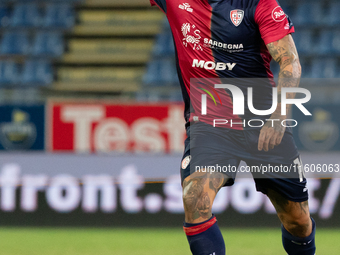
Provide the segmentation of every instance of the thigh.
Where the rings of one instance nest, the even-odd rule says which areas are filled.
[[[225,185],[228,186],[233,184],[236,176],[238,166],[241,160],[234,155],[237,154],[237,147],[230,137],[228,130],[221,130],[201,124],[194,124],[187,129],[187,138],[185,142],[185,148],[181,164],[181,179],[183,184],[185,179],[195,173],[199,172],[203,174],[206,173],[222,173],[228,180]]]
[[[290,164],[285,164],[271,163],[260,161],[246,161],[247,165],[250,166],[250,169],[255,169],[253,173],[252,172],[255,182],[257,191],[261,192],[268,195],[268,190],[272,190],[276,192],[289,201],[298,202],[308,201],[308,196],[307,181],[300,169],[302,169],[299,163],[297,164],[293,162]]]
[[[280,145],[267,152],[263,151],[258,151],[257,147],[258,139],[258,131],[246,131],[245,134],[247,141],[249,154],[245,160],[248,166],[253,167],[253,171],[252,174],[255,180],[257,190],[267,195],[269,188],[277,192],[289,201],[300,202],[308,200],[308,191],[306,185],[307,183],[305,178],[301,161],[293,138],[290,132],[286,132]]]

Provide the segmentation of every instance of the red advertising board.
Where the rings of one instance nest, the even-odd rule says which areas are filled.
[[[89,152],[155,152],[164,153],[183,152],[185,133],[183,113],[183,106],[178,104],[121,104],[99,103],[79,103],[57,102],[49,102],[48,118],[49,128],[48,146],[51,151]]]

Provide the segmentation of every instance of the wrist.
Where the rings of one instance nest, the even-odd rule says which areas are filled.
[[[282,116],[281,111],[276,111],[271,115],[270,119],[277,119],[282,120],[287,119],[287,115],[283,115]]]

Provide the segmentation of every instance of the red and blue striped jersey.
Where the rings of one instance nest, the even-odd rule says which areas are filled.
[[[187,122],[192,121],[193,117],[211,125],[213,119],[232,119],[237,120],[259,118],[251,113],[245,103],[245,116],[233,116],[232,96],[227,90],[221,89],[214,91],[213,87],[215,82],[207,81],[204,88],[212,93],[217,91],[221,103],[217,105],[213,100],[208,100],[207,107],[208,115],[201,115],[201,103],[202,85],[195,83],[190,84],[191,78],[237,78],[245,81],[237,83],[247,99],[247,87],[254,87],[254,97],[253,102],[257,109],[270,109],[272,104],[272,97],[273,75],[270,69],[271,56],[268,51],[267,44],[281,39],[287,35],[294,32],[293,24],[279,5],[276,0],[150,0],[152,5],[157,5],[166,15],[170,25],[174,40],[176,53],[177,69],[185,105],[185,118]],[[263,78],[269,82],[258,83],[244,78]],[[243,129],[242,125],[237,125],[229,128]],[[269,116],[260,116],[262,120]]]

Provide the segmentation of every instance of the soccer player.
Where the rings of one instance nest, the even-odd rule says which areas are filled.
[[[291,35],[294,31],[293,23],[275,0],[150,0],[151,5],[157,5],[167,16],[174,39],[178,74],[184,100],[187,135],[181,169],[185,215],[184,229],[193,255],[225,255],[225,244],[214,215],[211,210],[214,199],[219,189],[233,184],[237,173],[230,172],[203,172],[203,166],[216,165],[238,167],[241,160],[245,161],[248,166],[293,166],[299,170],[285,178],[270,173],[264,178],[254,174],[254,179],[257,190],[267,195],[273,204],[281,223],[283,247],[289,255],[315,255],[315,222],[310,216],[308,205],[308,192],[298,152],[294,142],[290,128],[286,128],[281,121],[287,119],[290,109],[288,105],[285,113],[281,114],[281,89],[298,87],[301,74],[301,69],[297,51]],[[270,62],[272,58],[281,65],[277,87],[277,106],[273,113],[266,116],[257,116],[244,103],[244,114],[233,115],[233,95],[240,90],[247,99],[248,87],[253,87],[252,97],[255,109],[267,110],[272,107],[273,75],[270,69]],[[234,78],[230,82],[238,87],[233,93],[226,89],[214,89],[214,80],[222,78]],[[243,124],[254,118],[262,120],[265,124],[259,128],[252,128]],[[206,111],[201,109],[203,94],[208,94],[210,99],[206,99]],[[229,119],[219,126],[214,125],[216,119]],[[294,99],[295,93],[287,93],[287,98]],[[192,171],[202,165],[202,171]],[[262,78],[259,82],[252,78]],[[197,81],[191,78],[202,78]]]

